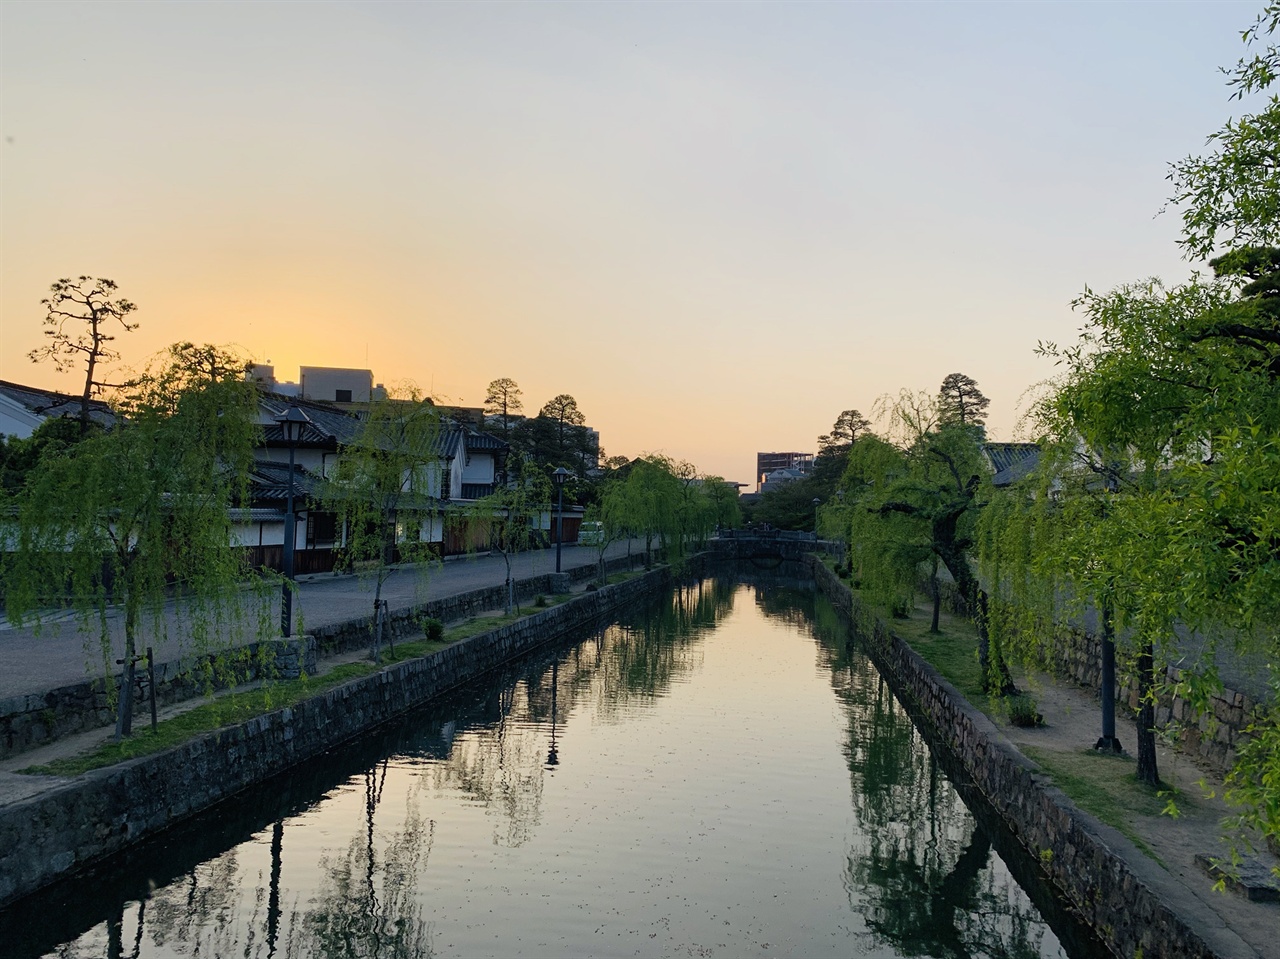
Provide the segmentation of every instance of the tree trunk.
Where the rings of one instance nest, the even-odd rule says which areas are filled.
[[[136,667],[135,666],[136,644],[135,636],[137,619],[137,611],[133,602],[127,598],[126,602],[125,631],[125,645],[121,686],[118,698],[118,710],[114,740],[119,741],[131,734],[132,714]]]
[[[952,576],[966,604],[978,635],[979,644],[978,648],[983,688],[984,692],[1003,696],[1017,693],[1017,688],[1002,657],[997,654],[993,659],[988,626],[988,602],[986,594],[969,568],[964,554],[958,550],[938,553],[940,558]]]
[[[381,593],[385,577],[385,566],[379,572],[376,582],[375,593],[373,604],[374,626],[374,632],[371,653],[371,658],[375,665],[380,663],[380,650],[382,635],[382,610]]]
[[[1137,663],[1141,701],[1137,719],[1137,776],[1139,781],[1153,787],[1160,787],[1162,783],[1158,773],[1155,737],[1154,680],[1154,666],[1153,645],[1148,642],[1143,647]]]
[[[929,632],[933,634],[939,634],[940,608],[941,604],[940,585],[938,578],[938,561],[936,554],[933,556],[931,576],[932,606],[932,614]]]

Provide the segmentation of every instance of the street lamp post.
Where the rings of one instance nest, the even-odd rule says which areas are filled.
[[[290,638],[292,630],[292,596],[294,576],[294,557],[296,534],[296,521],[294,505],[294,489],[295,449],[305,427],[311,421],[306,413],[291,403],[285,412],[275,417],[275,421],[280,425],[289,449],[289,462],[283,555],[283,575],[281,606],[281,630],[283,638]]]
[[[563,522],[563,488],[566,481],[572,474],[563,467],[559,467],[551,476],[557,490],[556,542],[556,573],[561,573],[561,557]]]
[[[812,503],[814,510],[814,540],[817,541],[818,537],[818,509],[821,502],[820,498],[814,496]]]

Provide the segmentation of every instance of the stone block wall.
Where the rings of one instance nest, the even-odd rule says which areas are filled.
[[[1180,750],[1200,765],[1222,776],[1233,768],[1238,749],[1248,734],[1244,732],[1264,707],[1245,692],[1225,687],[1213,696],[1208,710],[1201,714],[1182,698],[1167,699],[1157,704],[1156,723],[1178,742]],[[1101,684],[1101,640],[1091,633],[1077,628],[1058,629],[1045,666],[1057,677],[1068,680],[1096,693]],[[1117,669],[1117,703],[1126,704],[1136,713],[1141,702],[1136,677]],[[1167,677],[1170,684],[1177,684],[1181,672],[1170,666]]]
[[[671,581],[670,571],[662,567],[633,580],[589,592],[566,603],[452,645],[423,658],[400,663],[332,689],[299,704],[197,738],[170,751],[133,760],[59,783],[40,795],[0,807],[0,849],[7,850],[0,871],[0,905],[6,905],[72,871],[82,869],[253,784],[316,757],[328,749],[570,631],[598,622],[615,610],[651,595]]]
[[[1038,866],[1043,876],[1100,936],[1119,958],[1165,956],[1198,959],[1218,955],[1206,941],[1123,859],[1110,851],[1126,839],[1078,809],[1062,792],[1038,777],[1035,766],[1010,745],[994,724],[856,599],[844,583],[819,561],[811,564],[820,589],[851,619],[883,674],[923,727],[934,747],[949,751],[971,778],[975,788]]]
[[[1247,734],[1245,730],[1264,707],[1252,696],[1237,689],[1225,687],[1214,696],[1206,713],[1197,712],[1186,700],[1175,698],[1160,702],[1156,712],[1157,726],[1166,731],[1184,753],[1201,766],[1222,776],[1233,768],[1238,750]],[[1101,685],[1101,640],[1086,628],[1059,627],[1041,666],[1048,672],[1097,693]],[[1117,669],[1117,703],[1126,703],[1135,713],[1141,703],[1136,677]],[[952,582],[944,581],[941,585],[944,607],[954,614],[967,615],[965,605]],[[1178,681],[1180,672],[1171,666],[1167,675],[1171,685]],[[927,583],[919,588],[927,595]]]

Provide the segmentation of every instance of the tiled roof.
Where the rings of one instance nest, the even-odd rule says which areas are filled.
[[[44,390],[7,381],[0,380],[0,393],[34,413],[43,416],[50,417],[79,415],[81,398],[55,391]],[[115,416],[108,404],[99,400],[90,400],[91,418],[101,423],[109,424],[115,422]]]
[[[1034,443],[998,443],[992,442],[983,444],[983,451],[994,471],[992,481],[995,486],[1008,486],[1029,474],[1038,464],[1041,449]]]
[[[357,415],[330,405],[272,393],[263,393],[260,399],[260,408],[265,421],[263,427],[264,439],[268,445],[284,445],[283,431],[279,424],[270,421],[293,405],[302,410],[310,420],[299,441],[301,447],[327,446],[332,447],[350,442],[359,431],[360,420]]]

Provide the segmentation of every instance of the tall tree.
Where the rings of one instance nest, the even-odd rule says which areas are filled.
[[[100,366],[119,360],[119,353],[108,345],[116,339],[116,330],[132,331],[139,325],[126,319],[137,307],[129,300],[116,296],[117,284],[110,279],[81,276],[74,280],[62,277],[51,285],[51,296],[41,301],[46,310],[44,325],[45,345],[31,351],[28,357],[34,362],[49,359],[60,373],[84,365],[85,378],[81,399],[80,422],[82,435],[89,431],[91,400],[105,388],[118,388],[124,384],[112,384],[102,380]]]
[[[371,568],[374,580],[372,658],[379,662],[383,616],[382,593],[384,584],[397,563],[417,564],[422,572],[435,557],[434,544],[439,518],[441,417],[437,407],[412,388],[405,388],[399,395],[371,401],[354,440],[343,448],[326,494],[344,532],[343,561],[347,568]]]
[[[585,417],[579,409],[576,399],[568,394],[560,394],[547,402],[540,411],[539,415],[547,418],[555,423],[557,448],[562,455],[571,445],[576,436],[576,428],[585,425]]]
[[[964,373],[949,373],[942,382],[938,396],[938,414],[941,422],[973,427],[984,427],[989,399],[982,394],[975,380]]]
[[[183,597],[197,649],[211,648],[226,630],[216,628],[230,608],[222,602],[240,583],[245,572],[243,553],[234,549],[229,506],[244,498],[258,434],[255,390],[243,379],[244,364],[221,352],[220,375],[210,377],[203,363],[210,350],[179,343],[141,375],[119,399],[126,419],[108,432],[89,435],[59,455],[40,458],[18,497],[16,551],[11,555],[6,580],[7,611],[18,621],[39,617],[39,610],[64,599],[59,592],[68,587],[72,604],[98,632],[104,671],[111,676],[118,653],[113,647],[106,607],[118,602],[124,609],[124,678],[118,700],[117,737],[130,734],[134,675],[144,614],[151,612],[157,625],[173,588]]]
[[[831,432],[818,436],[819,455],[846,451],[857,438],[870,430],[871,424],[857,409],[850,409],[840,413],[834,423]]]
[[[920,564],[934,556],[948,570],[973,619],[978,636],[984,688],[1003,696],[1015,690],[1001,647],[992,643],[987,626],[987,597],[970,562],[974,525],[989,496],[989,480],[974,430],[957,421],[942,421],[937,412],[928,410],[919,394],[904,391],[901,402],[891,406],[891,433],[905,439],[894,456],[887,441],[868,435],[854,445],[844,483],[846,502],[852,502],[850,541],[861,562],[863,582],[890,604],[906,600],[921,576]]]
[[[486,414],[500,418],[503,438],[510,441],[511,419],[523,411],[522,390],[513,379],[503,377],[490,382],[487,389],[484,409]]]

